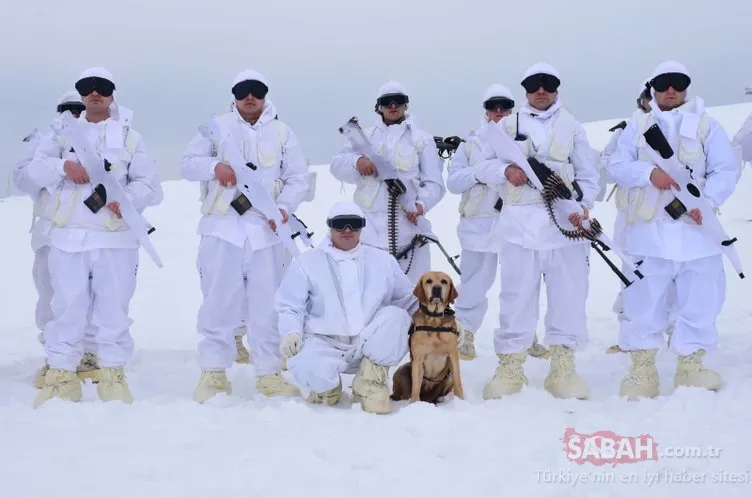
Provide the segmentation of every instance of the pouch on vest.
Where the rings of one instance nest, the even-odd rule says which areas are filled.
[[[459,213],[463,216],[472,217],[478,213],[486,202],[490,190],[488,186],[484,184],[477,184],[462,193],[461,200],[459,206]]]
[[[621,186],[617,186],[616,195],[616,208],[626,216],[627,223],[645,223],[653,221],[660,211],[664,211],[674,220],[674,216],[681,217],[682,206],[673,203],[674,197],[671,191],[661,191],[650,183],[646,186],[627,189]],[[707,116],[704,112],[698,121],[696,131],[697,138],[684,137],[680,132],[678,137],[677,158],[681,164],[687,165],[695,170],[694,177],[701,189],[704,185],[705,177],[704,162],[706,158],[704,152],[704,145],[709,132],[709,124]],[[652,115],[648,113],[639,116],[637,123],[634,145],[637,151],[638,160],[652,163],[651,157],[647,150],[648,146],[645,141],[643,134],[653,123]],[[701,171],[696,167],[701,160],[703,167]]]

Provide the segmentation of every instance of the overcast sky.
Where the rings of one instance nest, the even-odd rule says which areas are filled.
[[[157,161],[162,179],[177,179],[179,158],[200,123],[216,112],[224,112],[232,100],[230,88],[235,75],[248,66],[265,74],[270,84],[269,97],[300,139],[306,155],[313,164],[327,163],[343,144],[336,128],[354,114],[370,124],[377,90],[386,80],[397,79],[409,90],[412,112],[427,132],[436,135],[464,135],[480,121],[483,89],[496,82],[509,86],[519,101],[524,97],[519,77],[530,64],[546,60],[561,72],[560,99],[582,122],[630,115],[640,82],[664,59],[677,59],[686,65],[694,78],[692,89],[712,106],[746,101],[742,87],[752,83],[752,0],[615,0],[543,0],[516,2],[493,0],[381,0],[377,2],[345,0],[286,1],[212,0],[140,0],[39,2],[0,0],[4,28],[0,30],[0,102],[0,159],[5,165],[15,163],[21,150],[20,139],[34,128],[48,128],[58,97],[72,86],[86,67],[103,64],[115,76],[119,102],[135,111],[134,123]]]

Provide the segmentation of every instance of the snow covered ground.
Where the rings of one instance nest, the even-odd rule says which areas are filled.
[[[236,394],[201,407],[190,400],[197,379],[195,319],[201,296],[194,262],[199,238],[194,232],[199,217],[198,186],[179,181],[164,183],[165,203],[147,214],[158,229],[152,237],[167,265],[159,271],[142,251],[138,290],[131,306],[136,352],[127,372],[136,403],[130,406],[99,403],[94,387],[87,383],[81,404],[53,401],[33,411],[33,373],[44,359],[32,316],[36,297],[30,274],[32,261],[28,235],[31,205],[26,197],[0,200],[0,224],[4,232],[0,263],[0,443],[0,496],[27,498],[215,497],[234,496],[287,497],[453,497],[539,496],[543,497],[704,496],[717,493],[729,497],[752,497],[752,414],[752,306],[749,302],[750,280],[740,280],[729,271],[727,302],[719,321],[721,337],[720,352],[708,362],[720,371],[728,385],[717,394],[695,390],[673,391],[674,356],[664,351],[658,355],[663,391],[660,399],[629,403],[616,396],[629,360],[625,355],[605,355],[604,350],[615,342],[617,326],[611,307],[620,283],[594,252],[592,256],[591,291],[588,306],[591,343],[578,357],[578,369],[591,386],[592,398],[584,402],[555,400],[542,388],[548,362],[530,358],[525,367],[531,384],[522,394],[499,401],[483,402],[480,391],[496,367],[491,335],[496,322],[498,284],[490,291],[490,309],[478,338],[479,359],[461,364],[467,400],[450,400],[442,406],[397,404],[394,414],[383,416],[366,414],[347,396],[334,408],[308,406],[303,400],[270,400],[255,394],[253,366],[234,366],[229,373]],[[715,449],[710,458],[662,456],[652,461],[599,466],[568,461],[563,438],[567,427],[584,434],[607,430],[621,436],[652,436],[660,453]],[[752,273],[752,214],[747,194],[752,187],[749,171],[744,173],[735,196],[722,208],[722,222],[736,236],[748,274]],[[299,214],[316,232],[316,241],[325,232],[324,216],[332,201],[351,197],[352,187],[344,189],[328,175],[327,167],[319,167],[317,200],[300,208]],[[449,194],[429,216],[450,254],[460,253],[455,231],[458,197]],[[711,109],[732,135],[752,109],[752,104]],[[600,149],[608,138],[607,129],[620,120],[610,120],[587,125],[593,145]],[[612,205],[598,205],[594,214],[610,232],[615,214]],[[434,267],[455,275],[439,251],[432,250]]]

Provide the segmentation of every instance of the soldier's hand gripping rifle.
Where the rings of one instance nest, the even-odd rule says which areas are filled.
[[[654,162],[663,170],[679,185],[679,189],[673,192],[676,198],[665,207],[665,211],[675,220],[693,209],[698,209],[702,214],[702,227],[704,232],[721,250],[729,260],[739,277],[743,279],[744,275],[739,256],[734,245],[737,239],[728,235],[721,224],[712,206],[704,196],[701,190],[693,177],[690,169],[679,162],[673,150],[662,131],[657,124],[653,124],[645,131],[643,135],[649,147],[648,152]]]
[[[604,232],[597,219],[583,219],[581,226],[570,229],[562,227],[557,216],[557,211],[566,218],[573,213],[580,213],[580,219],[584,218],[584,210],[577,200],[573,199],[573,193],[559,176],[544,164],[533,158],[527,158],[516,144],[501,128],[492,126],[487,136],[490,144],[498,158],[505,162],[515,164],[524,171],[528,179],[528,185],[540,192],[547,210],[552,221],[564,236],[573,240],[582,239],[590,241],[591,245],[623,283],[628,288],[633,282],[617,266],[606,257],[605,251],[611,250],[619,257],[630,274],[640,279],[645,278],[636,267],[640,265],[621,252]],[[581,198],[582,194],[577,185],[573,184],[577,196]]]

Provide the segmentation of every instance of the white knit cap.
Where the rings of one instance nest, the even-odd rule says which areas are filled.
[[[485,90],[483,100],[485,102],[493,98],[507,98],[514,101],[511,91],[505,86],[500,84],[494,83]]]
[[[92,77],[96,77],[104,79],[110,82],[115,86],[115,81],[113,76],[108,70],[103,67],[92,67],[85,70],[79,77],[79,81],[86,78]]]
[[[382,97],[386,95],[392,95],[397,94],[401,95],[408,96],[407,92],[404,86],[397,81],[391,80],[381,86],[378,91],[377,100]]]
[[[264,75],[254,70],[250,69],[246,69],[237,75],[235,79],[232,84],[232,88],[239,83],[245,81],[251,81],[253,80],[258,81],[268,87],[269,86],[266,79]]]
[[[561,80],[558,71],[554,67],[547,63],[543,62],[539,62],[532,65],[523,73],[521,82],[530,76],[537,74],[547,74],[555,77]]]
[[[76,103],[83,104],[82,99],[79,93],[75,90],[71,90],[62,95],[58,101],[57,106],[65,103]]]
[[[338,216],[357,216],[361,218],[366,218],[363,212],[358,205],[351,201],[339,201],[330,208],[327,219],[331,219]]]

